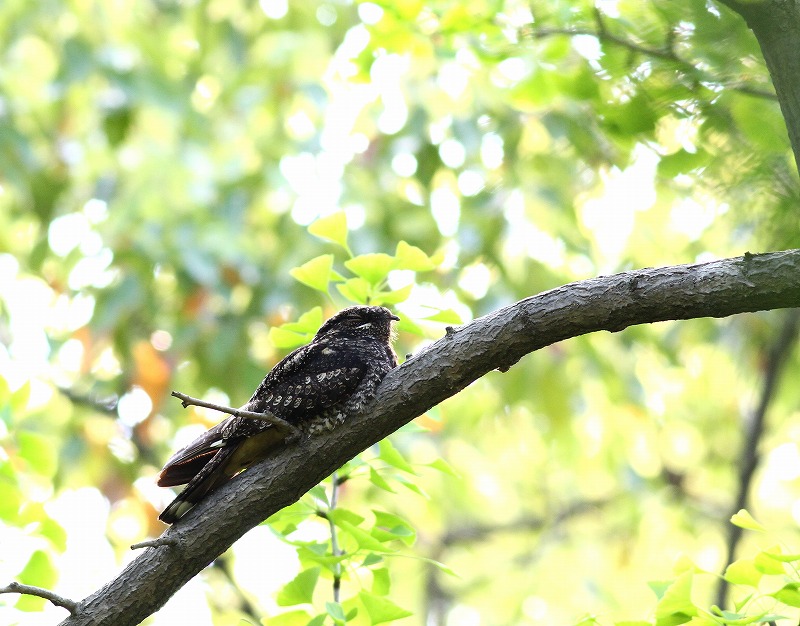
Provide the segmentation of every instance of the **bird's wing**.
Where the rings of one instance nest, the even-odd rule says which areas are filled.
[[[304,418],[316,416],[346,399],[356,390],[367,371],[368,367],[364,357],[350,346],[338,345],[334,342],[320,342],[310,344],[292,353],[276,365],[259,386],[244,408],[256,412],[268,411],[289,422],[301,422]]]
[[[226,427],[233,418],[228,418],[201,435],[186,446],[175,453],[165,464],[160,474],[157,484],[163,487],[185,484],[201,470],[214,456],[224,444],[224,432]]]

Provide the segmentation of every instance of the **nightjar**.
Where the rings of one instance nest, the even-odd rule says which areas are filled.
[[[384,376],[398,364],[392,346],[392,322],[399,319],[386,308],[379,306],[353,306],[339,312],[325,322],[310,343],[295,350],[278,363],[266,376],[242,409],[254,412],[269,412],[291,424],[307,435],[333,428],[344,421],[347,415],[357,411],[371,399]],[[271,450],[284,443],[286,434],[268,422],[232,416],[212,428],[172,456],[159,475],[158,486],[188,485],[158,517],[166,523],[174,523],[202,499],[248,466],[268,456]]]

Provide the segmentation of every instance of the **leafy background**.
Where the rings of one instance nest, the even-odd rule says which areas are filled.
[[[783,123],[758,46],[741,20],[723,7],[702,1],[391,2],[180,1],[5,0],[0,11],[0,577],[50,588],[78,600],[102,585],[132,556],[127,546],[163,529],[155,517],[172,495],[153,486],[156,473],[171,452],[220,418],[168,401],[170,388],[236,405],[245,401],[271,364],[347,301],[383,298],[403,315],[397,353],[410,354],[454,324],[563,283],[632,268],[693,262],[757,251],[798,247],[797,180]],[[748,425],[761,393],[786,315],[778,312],[643,327],[579,338],[532,354],[506,373],[493,372],[342,470],[334,507],[330,482],[249,535],[171,600],[148,624],[372,623],[488,625],[642,621],[710,623],[796,614],[800,467],[797,386],[785,383],[771,397],[748,507],[767,529],[738,518],[747,527],[726,615],[710,612],[723,569]],[[53,624],[64,614],[38,598],[0,596],[4,623]],[[784,381],[798,379],[798,356],[786,355]],[[332,583],[343,576],[341,602],[333,602]],[[346,554],[332,557],[331,528]]]

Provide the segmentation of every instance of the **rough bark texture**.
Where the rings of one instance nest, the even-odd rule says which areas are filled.
[[[743,312],[800,306],[800,249],[723,260],[702,264],[639,270],[570,284],[526,299],[492,313],[446,335],[387,376],[370,407],[333,432],[289,446],[227,484],[163,534],[174,544],[146,549],[112,581],[79,603],[75,613],[62,622],[62,626],[134,626],[163,605],[176,591],[252,527],[294,501],[352,457],[493,369],[507,369],[528,353],[562,340],[599,330],[620,331],[631,325],[668,320],[727,316]]]
[[[800,168],[800,0],[764,0],[760,1],[720,0],[727,6],[741,15],[755,34],[767,65],[776,92],[787,128],[796,163]]]

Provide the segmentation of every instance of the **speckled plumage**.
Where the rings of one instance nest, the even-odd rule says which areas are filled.
[[[377,306],[354,306],[339,312],[324,323],[310,343],[291,352],[269,372],[242,409],[254,412],[270,412],[296,427],[306,435],[332,429],[343,422],[347,415],[358,411],[371,399],[384,376],[398,363],[391,345],[392,334],[391,321],[399,319],[385,308]],[[159,477],[159,486],[172,486],[188,483],[186,488],[158,517],[167,524],[175,522],[202,498],[251,464],[266,457],[271,449],[284,442],[286,435],[267,422],[239,417],[230,417],[212,428],[173,456],[166,464]]]

